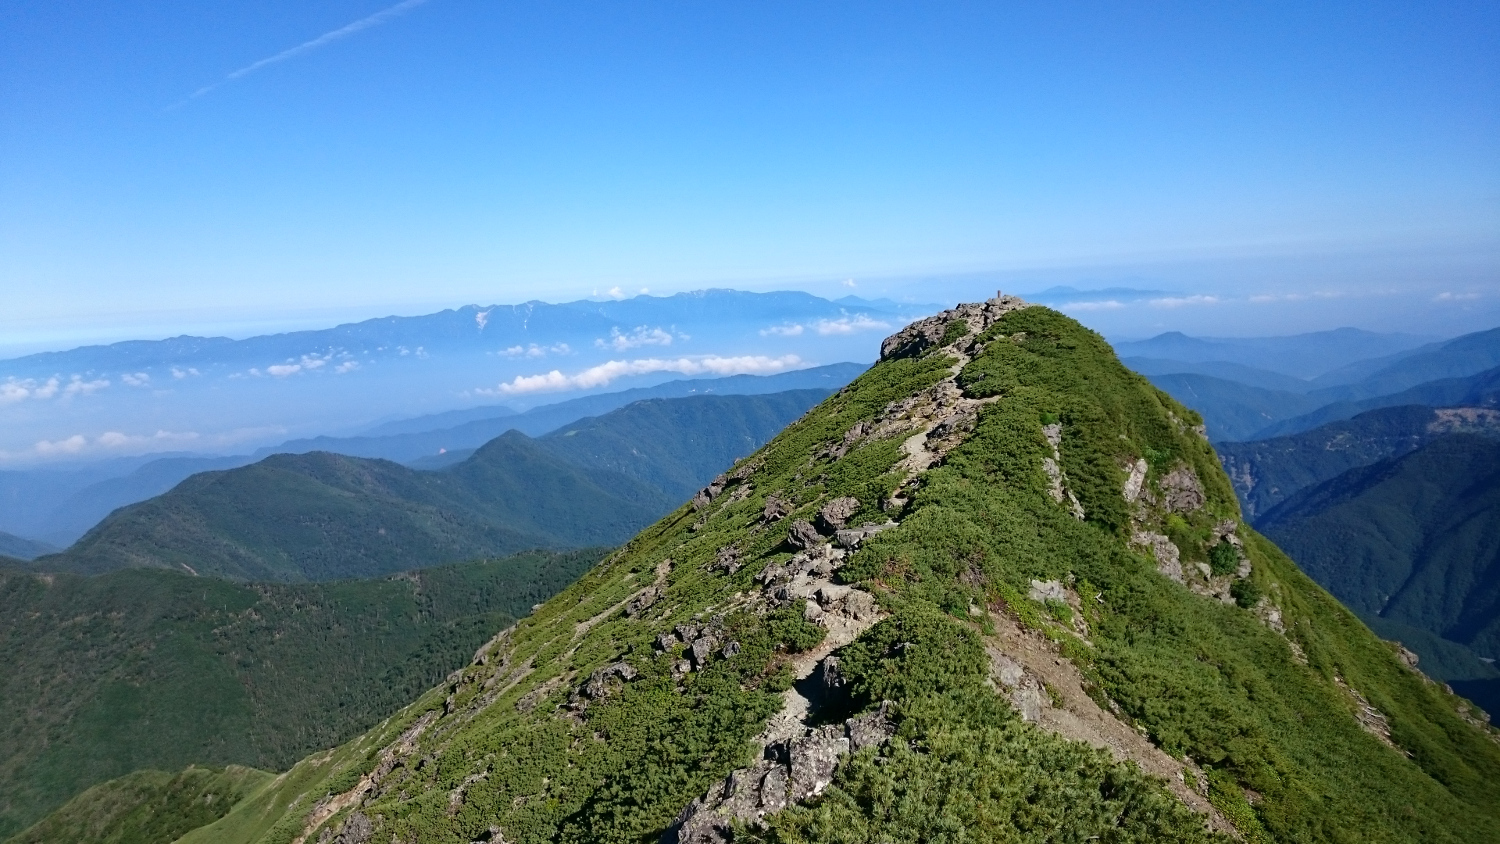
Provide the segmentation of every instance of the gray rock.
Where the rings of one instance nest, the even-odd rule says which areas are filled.
[[[1057,580],[1041,581],[1033,579],[1030,583],[1029,598],[1039,602],[1053,601],[1066,602],[1067,597],[1066,588]]]
[[[1029,306],[1027,302],[998,292],[996,298],[983,303],[966,303],[931,317],[915,322],[883,341],[881,348],[881,359],[886,360],[918,356],[942,341],[951,324],[961,319],[967,323],[968,333],[959,342],[982,332],[1008,312]]]
[[[1166,508],[1171,512],[1185,513],[1200,509],[1206,502],[1206,497],[1200,482],[1193,470],[1184,464],[1162,477],[1160,485],[1164,494]]]
[[[652,586],[645,589],[627,602],[623,613],[628,617],[634,617],[648,609],[656,603],[662,594],[659,588]]]
[[[786,517],[792,510],[791,504],[781,497],[779,493],[774,493],[767,498],[763,510],[763,519],[767,522],[774,522]]]
[[[835,536],[839,545],[848,549],[854,549],[865,540],[879,533],[897,526],[896,522],[888,521],[882,524],[865,524],[857,528],[848,528],[838,531]]]
[[[689,650],[689,655],[695,668],[702,669],[718,641],[712,636],[703,636],[693,641]]]
[[[598,700],[606,697],[613,691],[615,684],[611,682],[617,679],[622,682],[632,680],[639,674],[632,666],[625,662],[618,662],[594,670],[581,690],[583,696],[592,700]]]
[[[331,844],[369,844],[374,834],[374,825],[365,815],[356,811],[349,816],[341,825],[333,837]]]
[[[793,522],[788,532],[788,541],[792,546],[804,550],[811,548],[823,541],[823,537],[809,521],[799,519]]]
[[[819,519],[824,526],[833,531],[843,528],[848,520],[861,507],[858,499],[851,497],[842,497],[829,500],[819,511]]]
[[[883,703],[879,710],[846,721],[843,725],[832,725],[809,731],[799,738],[777,742],[767,747],[761,760],[749,768],[736,770],[687,806],[659,840],[665,844],[728,844],[732,839],[732,826],[736,821],[758,824],[767,816],[824,791],[831,782],[840,760],[851,752],[883,744],[893,736],[896,728],[889,718],[889,703]]]

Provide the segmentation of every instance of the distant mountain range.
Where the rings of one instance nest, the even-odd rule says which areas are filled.
[[[1437,409],[1417,404],[1368,411],[1352,418],[1288,436],[1243,442],[1221,442],[1214,446],[1238,496],[1245,516],[1253,522],[1287,499],[1351,470],[1408,454],[1436,438],[1455,433],[1468,433],[1500,438],[1500,409],[1465,407]]]
[[[1414,404],[1433,406],[1489,406],[1500,392],[1500,328],[1438,342],[1343,366],[1317,379],[1284,380],[1296,374],[1290,369],[1272,369],[1285,350],[1259,358],[1228,341],[1202,341],[1179,335],[1163,335],[1150,341],[1121,346],[1154,348],[1162,352],[1234,353],[1247,360],[1259,360],[1260,367],[1237,361],[1184,360],[1161,357],[1127,357],[1159,387],[1202,414],[1212,440],[1239,441],[1289,435],[1377,408]],[[1376,339],[1393,337],[1343,330],[1314,335],[1241,341],[1251,350],[1274,339],[1295,350],[1304,337],[1318,340],[1304,344],[1309,355],[1341,338],[1352,348],[1369,349]],[[1412,340],[1396,334],[1395,345]]]
[[[755,395],[799,389],[837,390],[867,368],[862,364],[842,363],[767,376],[740,375],[722,378],[679,380],[647,387],[587,396],[520,412],[493,406],[392,421],[356,437],[324,437],[288,442],[249,454],[219,457],[171,456],[115,459],[76,469],[43,469],[0,471],[0,529],[59,547],[68,546],[115,509],[160,495],[194,473],[235,468],[276,453],[299,453],[320,450],[351,456],[383,458],[434,469],[457,461],[450,456],[418,463],[423,458],[438,458],[441,451],[466,456],[470,450],[513,428],[534,437],[587,416],[601,414],[645,398],[736,394]],[[10,556],[35,556],[53,548]]]
[[[1302,379],[1313,379],[1372,358],[1397,358],[1431,343],[1433,338],[1399,334],[1383,334],[1351,328],[1279,337],[1240,338],[1196,338],[1177,332],[1168,332],[1146,340],[1118,342],[1112,345],[1122,358],[1152,358],[1196,363],[1211,362],[1231,363],[1279,373]]]
[[[781,373],[831,361],[873,361],[880,338],[930,307],[848,297],[835,301],[797,292],[754,293],[730,290],[707,290],[661,297],[643,295],[623,300],[469,306],[422,316],[380,318],[323,329],[237,339],[186,337],[85,347],[0,361],[0,454],[9,462],[180,450],[219,454],[249,450],[294,437],[367,431],[375,421],[497,404],[518,410],[565,398],[683,378]]]
[[[36,559],[35,569],[96,574],[124,567],[162,567],[236,580],[297,581],[379,576],[402,570],[532,549],[615,545],[676,506],[738,457],[753,451],[831,391],[802,390],[754,396],[702,396],[641,401],[535,440],[514,429],[490,441],[457,464],[429,472],[386,461],[320,452],[274,455],[248,466],[193,475],[163,495],[113,512],[65,552]]]

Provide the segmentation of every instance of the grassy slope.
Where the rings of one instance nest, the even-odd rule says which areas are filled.
[[[165,571],[134,569],[93,577],[0,570],[0,649],[9,667],[0,678],[0,838],[16,832],[90,785],[142,768],[178,769],[190,763],[282,769],[310,751],[345,741],[396,709],[463,662],[496,630],[569,584],[600,556],[588,551],[561,555],[536,552],[499,560],[433,568],[380,581],[287,585],[242,585]]]
[[[89,789],[38,823],[10,839],[8,844],[48,844],[94,842],[98,844],[161,844],[222,817],[245,793],[260,787],[273,778],[270,773],[232,765],[222,770],[191,767],[176,774],[152,770],[139,771]]]
[[[662,494],[615,473],[585,471],[546,452],[523,435],[513,434],[492,441],[462,464],[439,472],[420,472],[390,462],[319,453],[274,456],[242,468],[193,476],[165,495],[116,511],[65,553],[37,560],[37,568],[94,574],[127,566],[165,567],[239,580],[296,581],[380,576],[409,569],[544,547],[572,547],[618,544],[670,505]]]
[[[1200,840],[1207,837],[1196,818],[1133,768],[1020,722],[987,686],[972,606],[1009,614],[1058,638],[1095,689],[1169,753],[1187,755],[1209,769],[1211,797],[1251,840],[1464,842],[1500,840],[1500,747],[1457,715],[1462,703],[1402,666],[1392,651],[1268,542],[1243,528],[1254,584],[1280,606],[1288,636],[1272,631],[1252,612],[1195,594],[1155,573],[1154,562],[1129,548],[1119,458],[1147,457],[1153,478],[1184,462],[1205,479],[1206,511],[1166,524],[1188,559],[1202,559],[1210,521],[1237,513],[1233,496],[1209,446],[1186,428],[1196,417],[1117,363],[1101,338],[1055,312],[1031,309],[1005,316],[963,379],[972,392],[998,395],[966,442],[924,477],[893,528],[860,547],[841,573],[875,591],[892,615],[844,650],[850,683],[863,701],[894,700],[903,741],[852,757],[820,799],[780,814],[764,837],[787,841]],[[817,640],[795,613],[724,618],[743,649],[676,683],[650,641],[670,626],[723,608],[768,563],[785,560],[784,528],[763,526],[759,515],[768,494],[787,496],[804,516],[834,494],[875,502],[891,491],[902,432],[835,457],[822,447],[943,375],[947,359],[886,360],[787,430],[758,454],[742,500],[732,492],[703,518],[685,507],[649,529],[481,653],[482,658],[365,736],[330,753],[316,755],[183,842],[287,842],[303,831],[308,809],[324,795],[342,793],[379,764],[380,786],[359,807],[379,824],[378,841],[463,842],[486,838],[493,823],[509,841],[651,841],[688,801],[751,756],[749,741],[779,704],[786,655]],[[1093,646],[1081,644],[1045,620],[1045,609],[1021,597],[1030,578],[1069,578],[1097,601],[1088,610]],[[624,657],[641,675],[573,719],[557,708],[593,669]],[[1042,424],[1061,421],[1063,468],[1089,516],[1081,523],[1047,497]],[[1338,679],[1360,692],[1387,717],[1398,752],[1361,729]],[[661,607],[632,618],[618,608],[659,570],[667,571]],[[734,544],[748,564],[733,575],[707,567],[720,548]]]

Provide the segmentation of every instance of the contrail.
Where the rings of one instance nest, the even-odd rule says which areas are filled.
[[[343,39],[359,32],[385,23],[429,1],[425,0],[403,0],[397,4],[293,47],[229,73],[223,80],[203,87],[194,92],[179,105],[200,97],[230,82],[240,79],[268,66],[299,56]]]

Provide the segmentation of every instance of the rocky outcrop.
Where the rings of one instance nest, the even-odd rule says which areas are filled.
[[[831,500],[821,507],[818,514],[820,523],[829,531],[834,532],[846,526],[847,520],[859,510],[860,502],[854,497],[839,497]]]
[[[978,334],[989,328],[1007,312],[1030,306],[1018,297],[1004,295],[1001,291],[995,298],[983,303],[966,303],[928,318],[915,322],[883,341],[881,348],[881,360],[918,356],[934,346],[952,342],[949,332],[962,320],[963,334]]]
[[[772,813],[822,793],[832,782],[839,761],[851,753],[884,744],[894,735],[895,727],[889,716],[889,704],[882,704],[878,710],[847,720],[842,724],[811,729],[799,737],[767,744],[761,760],[751,767],[737,770],[688,805],[660,839],[663,844],[726,844],[733,840],[732,825],[738,823],[758,824]]]
[[[1169,512],[1188,513],[1202,508],[1206,502],[1206,495],[1196,474],[1189,466],[1181,465],[1162,477],[1160,483],[1164,498],[1164,504]]]
[[[822,542],[824,538],[810,522],[800,519],[793,522],[788,531],[787,542],[795,548],[805,550],[809,549]]]

